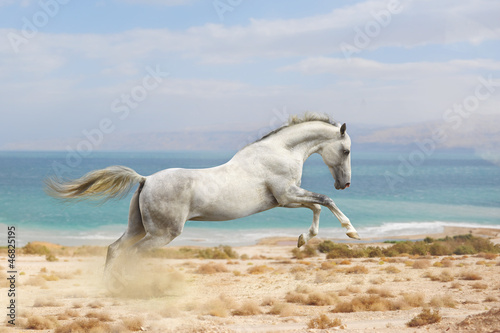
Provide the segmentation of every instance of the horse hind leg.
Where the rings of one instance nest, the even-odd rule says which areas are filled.
[[[116,261],[121,255],[124,249],[128,248],[142,238],[143,238],[146,233],[142,220],[139,204],[139,198],[141,187],[134,193],[134,194],[131,200],[129,211],[129,217],[127,230],[124,233],[118,240],[111,244],[108,248],[105,267],[105,278],[109,289],[117,289],[112,287],[113,281],[115,282],[120,279],[120,275],[116,270]]]

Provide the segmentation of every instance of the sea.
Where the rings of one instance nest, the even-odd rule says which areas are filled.
[[[500,166],[482,158],[471,151],[421,151],[414,149],[399,150],[367,149],[356,151],[353,147],[351,188],[335,191],[333,178],[319,155],[313,155],[305,162],[302,180],[302,188],[330,196],[358,230],[360,237],[366,239],[380,238],[387,239],[403,235],[420,235],[440,232],[447,226],[500,228]],[[56,175],[74,179],[90,171],[113,165],[124,165],[132,168],[142,175],[148,175],[167,168],[206,168],[226,163],[236,152],[205,152],[184,151],[179,152],[95,152],[86,156],[72,156],[70,152],[0,152],[0,245],[5,246],[7,242],[7,227],[15,226],[18,246],[34,241],[43,241],[66,245],[109,245],[126,230],[129,204],[132,192],[125,198],[100,204],[85,201],[73,202],[62,202],[46,195],[44,191],[44,179]],[[307,209],[276,208],[268,211],[232,221],[218,222],[187,221],[182,234],[170,244],[208,246],[225,245],[238,246],[255,244],[258,240],[269,237],[297,237],[308,230],[312,220],[312,212]],[[318,237],[348,240],[338,221],[328,209],[322,210]]]

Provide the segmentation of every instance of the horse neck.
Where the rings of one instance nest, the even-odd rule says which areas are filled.
[[[300,155],[304,161],[312,154],[320,152],[322,147],[328,141],[333,139],[338,135],[339,129],[331,124],[316,121],[298,124],[291,126],[281,133],[281,140],[286,147],[295,154]]]

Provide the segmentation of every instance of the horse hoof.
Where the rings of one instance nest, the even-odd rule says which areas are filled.
[[[126,286],[123,280],[119,274],[115,273],[112,273],[105,277],[105,285],[107,290],[113,294],[118,294],[122,293],[125,289]]]
[[[297,247],[299,248],[305,244],[306,242],[304,238],[304,235],[301,234],[298,239]]]
[[[358,234],[357,232],[350,232],[346,233],[347,236],[351,238],[359,240],[361,239]]]

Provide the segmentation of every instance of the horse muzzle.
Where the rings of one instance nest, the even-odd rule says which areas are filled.
[[[343,190],[349,187],[350,187],[350,182],[347,183],[346,182],[344,186],[342,186],[336,183],[335,186],[336,189],[339,190]]]

